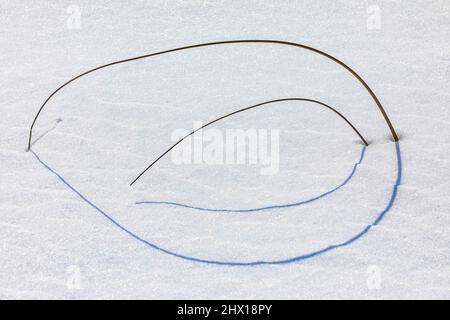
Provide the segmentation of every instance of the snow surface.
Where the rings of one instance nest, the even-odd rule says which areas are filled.
[[[450,298],[450,221],[449,174],[450,114],[448,110],[450,75],[450,7],[447,1],[408,2],[404,1],[247,1],[170,1],[137,1],[129,4],[83,1],[22,3],[2,0],[0,6],[1,115],[0,120],[0,299],[43,298],[261,299],[338,298]],[[326,102],[346,115],[370,142],[359,165],[363,146],[353,131],[331,111],[303,102],[285,102],[249,111],[214,124],[214,129],[277,129],[280,133],[280,169],[276,175],[259,175],[259,165],[176,165],[166,156],[131,188],[129,182],[171,144],[170,133],[179,128],[192,129],[193,121],[207,122],[232,111],[267,100],[302,96]],[[398,174],[396,148],[378,109],[362,86],[344,69],[326,58],[295,48],[268,44],[228,45],[189,50],[114,66],[78,79],[53,97],[34,126],[32,153],[26,151],[29,127],[41,103],[60,85],[81,72],[108,62],[186,45],[233,39],[276,39],[306,44],[332,54],[354,68],[376,92],[401,136],[402,179],[393,204],[382,220],[356,241],[315,256],[290,263],[237,266],[209,264],[184,259],[151,248],[148,243],[178,254],[207,261],[242,262],[279,261],[321,250],[329,246],[344,243],[374,223],[389,203]],[[142,201],[169,201],[207,208],[247,209],[299,202],[323,194],[341,184],[356,169],[350,180],[343,187],[313,202],[297,206],[252,212],[212,212],[165,204],[135,204]],[[381,29],[371,29],[366,26],[371,4],[380,6]],[[81,9],[80,28],[73,28],[73,7]]]

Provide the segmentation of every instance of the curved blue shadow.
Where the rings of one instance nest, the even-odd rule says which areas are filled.
[[[336,191],[342,187],[349,182],[355,173],[359,164],[361,164],[365,154],[366,146],[362,147],[360,158],[354,165],[350,173],[345,180],[336,187],[330,190],[312,198],[292,203],[284,204],[272,205],[258,208],[240,209],[213,208],[208,208],[196,206],[180,203],[168,201],[143,201],[135,202],[135,204],[140,205],[144,204],[159,205],[169,205],[192,209],[209,212],[217,212],[240,213],[247,213],[261,211],[265,211],[275,209],[294,207],[302,205],[307,204],[320,199]]]
[[[368,225],[361,231],[346,241],[330,245],[322,249],[313,252],[279,260],[262,260],[245,262],[233,261],[223,261],[208,259],[204,259],[183,255],[163,248],[142,238],[116,221],[106,212],[98,207],[72,186],[59,174],[43,161],[39,157],[33,150],[30,150],[36,158],[45,168],[58,177],[60,181],[76,194],[84,201],[115,225],[135,239],[147,245],[152,248],[175,257],[195,262],[210,264],[232,266],[252,266],[270,264],[287,264],[303,260],[317,256],[334,249],[349,245],[363,236],[374,226],[379,224],[392,207],[396,198],[401,181],[402,173],[402,164],[400,147],[399,142],[395,142],[397,159],[397,177],[392,190],[390,198],[386,206],[372,223]]]

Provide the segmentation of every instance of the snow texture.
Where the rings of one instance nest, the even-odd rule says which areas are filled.
[[[450,114],[448,110],[450,77],[450,6],[448,1],[201,1],[139,1],[123,3],[104,1],[17,2],[4,0],[0,2],[0,95],[0,299],[88,298],[127,299],[300,299],[323,298],[410,299],[450,299],[450,219],[449,174]],[[213,124],[215,130],[238,129],[279,130],[279,171],[272,175],[260,175],[261,165],[174,164],[168,154],[130,188],[133,178],[174,142],[170,135],[181,127],[192,131],[194,121],[207,122],[238,109],[269,100],[291,97],[312,98],[326,103],[341,111],[370,142],[366,149],[347,124],[330,111],[308,102],[286,101],[245,112]],[[388,128],[370,95],[350,73],[329,59],[298,48],[272,44],[229,44],[181,51],[109,67],[80,78],[58,92],[47,104],[34,127],[31,153],[26,151],[29,128],[40,105],[61,84],[84,71],[112,61],[193,44],[234,39],[270,39],[302,43],[334,55],[359,72],[380,99],[400,136],[399,145],[393,142]]]

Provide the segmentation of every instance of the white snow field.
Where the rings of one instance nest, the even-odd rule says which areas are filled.
[[[446,1],[146,1],[124,2],[96,1],[24,2],[1,0],[0,5],[0,299],[309,299],[340,298],[359,299],[450,299],[450,162],[449,157],[450,135],[450,4]],[[130,186],[134,178],[173,143],[176,130],[190,130],[200,122],[204,124],[235,110],[267,101],[290,98],[316,99],[342,112],[370,143],[367,148],[343,119],[319,104],[303,101],[280,101],[230,116],[203,130],[224,136],[228,130],[268,133],[269,147],[265,162],[234,164],[177,164],[174,156],[187,142],[182,142]],[[31,152],[26,152],[30,126],[40,106],[55,89],[80,73],[109,62],[200,43],[239,39],[266,39],[296,42],[322,50],[345,62],[365,80],[379,98],[401,139],[395,144],[388,127],[373,99],[357,79],[336,62],[307,50],[274,43],[233,43],[178,51],[103,68],[74,81],[52,96],[34,125]],[[260,173],[272,165],[271,175]]]

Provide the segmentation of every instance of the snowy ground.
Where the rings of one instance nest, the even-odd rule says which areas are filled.
[[[197,299],[265,298],[282,299],[319,298],[450,298],[450,219],[449,174],[450,114],[448,110],[450,77],[450,7],[447,1],[333,1],[220,2],[210,1],[135,2],[128,5],[104,1],[36,2],[30,5],[4,0],[0,1],[0,88],[1,98],[0,135],[0,299],[40,298],[179,298]],[[268,100],[302,96],[326,102],[346,115],[370,142],[359,165],[363,146],[353,131],[332,112],[305,102],[283,102],[231,117],[214,125],[214,129],[262,129],[279,131],[279,170],[274,175],[260,175],[261,165],[175,165],[168,155],[130,188],[131,180],[173,142],[170,135],[179,128],[192,129],[193,121],[207,122],[237,109]],[[184,259],[152,248],[150,243],[178,255],[208,261],[237,262],[284,261],[348,241],[372,224],[389,204],[398,175],[396,147],[378,109],[365,90],[348,72],[325,58],[294,48],[275,45],[229,45],[190,50],[119,65],[93,73],[68,85],[49,102],[35,126],[32,152],[26,152],[29,127],[40,105],[54,89],[77,74],[104,63],[143,54],[198,43],[235,39],[275,39],[307,44],[332,54],[354,68],[376,92],[401,136],[402,179],[393,205],[380,222],[355,241],[315,256],[290,263],[242,266],[218,265]],[[203,208],[250,209],[297,202],[321,195],[343,183],[355,167],[355,172],[344,186],[312,203],[252,212],[213,212],[165,204],[135,204],[141,201],[170,201]]]

